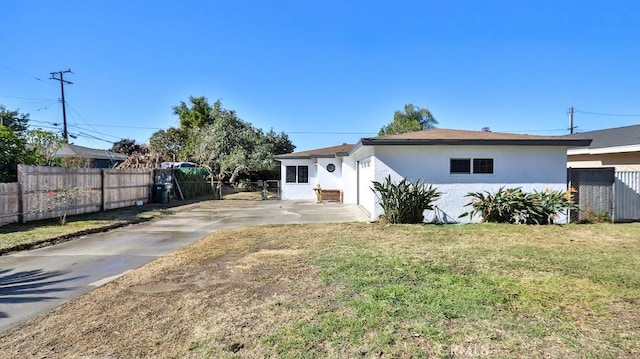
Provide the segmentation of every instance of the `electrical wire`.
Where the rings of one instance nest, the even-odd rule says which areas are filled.
[[[640,114],[619,114],[603,113],[586,111],[576,110],[574,108],[574,113],[581,113],[586,114],[603,116],[620,117],[640,117]]]
[[[0,67],[28,77],[32,78],[38,81],[42,81],[41,79],[37,77],[15,69],[0,64]]]

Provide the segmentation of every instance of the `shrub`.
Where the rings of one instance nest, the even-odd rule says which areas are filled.
[[[405,179],[396,184],[392,183],[391,176],[388,176],[383,183],[373,181],[372,191],[376,192],[384,212],[383,218],[390,223],[422,223],[424,219],[423,212],[428,209],[433,209],[432,203],[442,195],[436,189],[420,180],[414,183]]]
[[[176,179],[180,186],[180,188],[185,199],[190,199],[205,195],[212,194],[213,190],[211,183],[202,173],[194,171],[184,171],[182,169],[174,172]],[[191,170],[191,168],[187,169]]]
[[[554,220],[561,211],[568,210],[577,210],[578,206],[573,199],[573,193],[575,193],[575,189],[571,188],[566,191],[559,191],[547,189],[541,192],[535,191],[530,195],[530,206],[527,215],[524,219],[524,223],[529,224],[553,224]]]
[[[479,213],[482,218],[483,222],[502,223],[516,223],[523,215],[526,210],[529,199],[523,191],[519,188],[508,188],[500,187],[494,194],[487,191],[468,193],[465,197],[471,197],[471,201],[465,206],[472,206],[472,210],[461,215],[460,218],[468,216],[471,218]]]
[[[48,190],[44,193],[44,197],[36,203],[37,207],[32,213],[53,212],[58,212],[57,218],[60,225],[67,225],[67,220],[66,219],[68,210],[80,202],[85,199],[91,198],[95,200],[94,196],[96,195],[95,191],[89,187],[65,186],[60,187]]]
[[[574,188],[566,191],[558,191],[547,189],[541,192],[525,193],[520,187],[508,188],[501,187],[494,194],[487,191],[467,193],[466,197],[471,197],[471,201],[465,206],[471,206],[472,210],[461,215],[460,218],[468,216],[472,217],[479,214],[483,222],[504,223],[547,224],[552,224],[554,220],[561,211],[571,209],[578,209],[573,200]]]
[[[580,216],[579,224],[584,224],[607,223],[612,223],[611,217],[607,211],[601,211],[595,212],[592,208],[588,208],[582,212]]]

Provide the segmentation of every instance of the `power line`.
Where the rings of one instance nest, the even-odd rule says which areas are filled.
[[[94,133],[96,133],[96,134],[110,137],[118,139],[121,139],[121,137],[112,135],[97,131],[81,127],[77,125],[69,125],[69,127],[77,128],[77,129]]]
[[[34,79],[38,81],[41,81],[41,79],[37,77],[15,69],[0,64],[0,67],[4,68],[13,72],[26,76]]]
[[[49,98],[38,98],[26,97],[12,96],[4,95],[0,95],[0,97],[7,98],[19,99],[32,100],[44,100],[48,101],[53,100],[55,99]]]
[[[640,117],[640,114],[619,114],[605,113],[593,112],[577,110],[574,110],[575,113],[580,113],[594,115],[604,116],[621,117]]]

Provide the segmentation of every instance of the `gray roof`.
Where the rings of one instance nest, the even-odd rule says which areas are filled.
[[[633,125],[629,126],[591,131],[564,136],[570,138],[588,138],[592,139],[591,145],[587,147],[591,149],[623,146],[636,145],[640,145],[640,125]]]
[[[129,157],[125,154],[113,152],[108,150],[90,148],[71,144],[66,144],[56,152],[56,157],[81,157],[95,159],[99,159],[117,161],[123,161]]]

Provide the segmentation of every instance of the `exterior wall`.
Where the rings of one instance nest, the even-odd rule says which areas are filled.
[[[569,155],[568,158],[567,167],[576,168],[612,167],[613,167],[618,171],[640,171],[640,152],[631,152],[627,153],[597,154],[591,154]]]
[[[374,181],[383,181],[389,174],[394,182],[406,178],[415,181],[422,178],[426,183],[433,184],[443,194],[435,204],[449,218],[457,221],[460,214],[468,211],[466,193],[478,191],[493,191],[503,186],[522,187],[524,191],[551,189],[566,190],[566,147],[552,146],[545,147],[535,146],[379,146],[375,149],[374,168]],[[494,174],[450,174],[450,158],[494,158]],[[370,212],[372,221],[376,219],[383,213],[381,207],[377,203]],[[375,200],[375,196],[372,192],[371,197]],[[469,221],[468,216],[462,220]],[[473,221],[479,221],[478,217]],[[427,214],[427,219],[431,214]]]
[[[342,190],[343,188],[342,169],[341,158],[317,158],[317,181],[314,185],[318,184],[324,189],[333,189]],[[328,164],[333,164],[335,167],[335,171],[330,173],[327,169]]]
[[[284,200],[315,200],[316,196],[313,188],[317,183],[318,174],[317,172],[317,168],[311,159],[289,159],[285,160],[281,160],[281,198]],[[309,179],[307,184],[300,183],[286,183],[286,166],[309,166]]]
[[[357,171],[356,166],[357,164],[354,156],[350,156],[346,157],[342,157],[342,164],[341,169],[343,184],[343,203],[353,204],[357,204]]]

